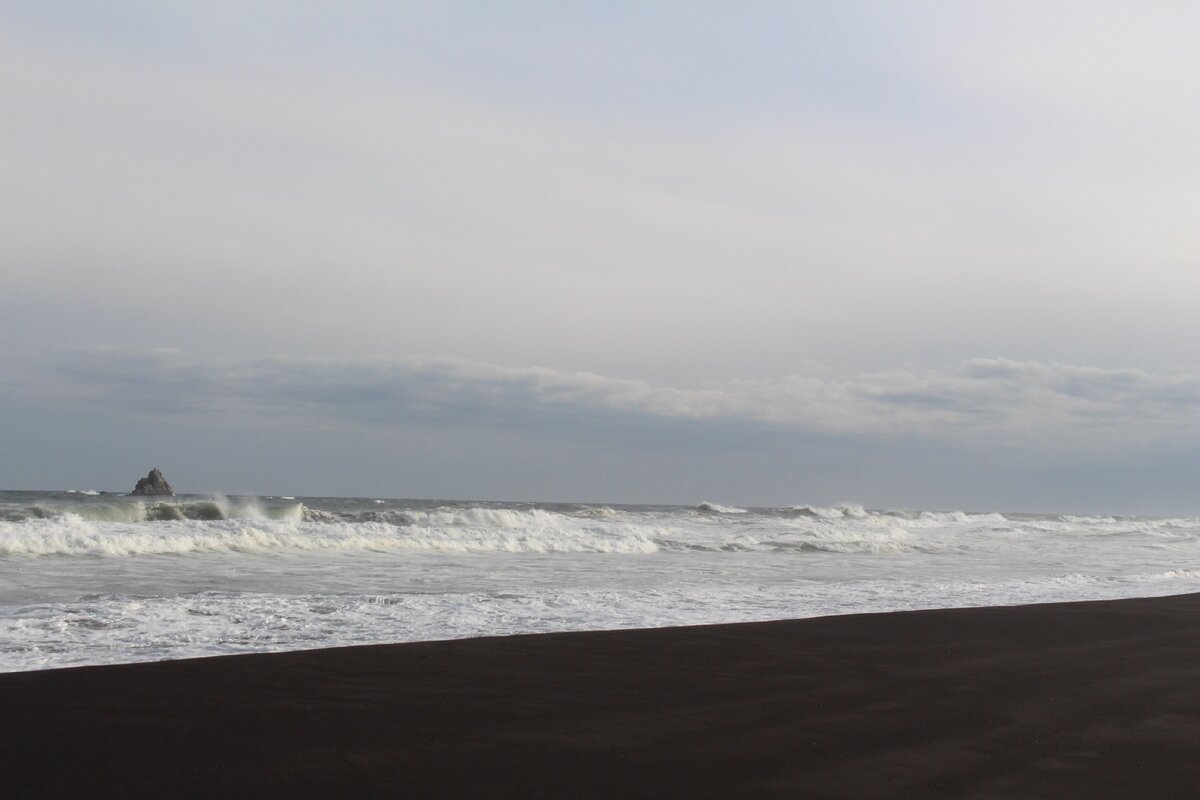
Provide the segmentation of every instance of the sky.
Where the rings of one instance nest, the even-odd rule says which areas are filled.
[[[154,465],[181,491],[630,503],[785,505],[857,502],[870,507],[1165,514],[1200,514],[1200,49],[1200,11],[1193,3],[1023,2],[290,2],[8,2],[0,19],[0,488],[125,490]]]

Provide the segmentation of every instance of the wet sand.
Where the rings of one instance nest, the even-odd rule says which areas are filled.
[[[0,674],[0,758],[6,797],[117,797],[696,798],[1192,798],[1200,796],[1200,594],[1152,599],[863,615],[752,624],[490,638]]]

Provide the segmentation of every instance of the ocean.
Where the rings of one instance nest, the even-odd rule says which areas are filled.
[[[0,672],[359,644],[574,630],[632,628],[793,618],[878,611],[1168,595],[1200,588],[1200,519],[865,509],[854,504],[834,507],[733,508],[706,501],[694,507],[438,501],[363,498],[186,496],[146,498],[90,492],[0,492]]]

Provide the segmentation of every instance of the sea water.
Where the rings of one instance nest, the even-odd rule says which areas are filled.
[[[0,492],[0,671],[362,644],[570,630],[629,628],[793,618],[875,611],[1165,595],[1200,589],[1200,519],[862,509],[859,505],[742,509],[706,502],[694,507],[419,501],[382,498],[204,497],[139,498],[91,492]]]

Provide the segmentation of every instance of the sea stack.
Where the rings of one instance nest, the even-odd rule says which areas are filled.
[[[155,467],[148,473],[147,477],[139,479],[131,495],[174,495],[175,493],[169,483],[167,482],[159,469]]]

